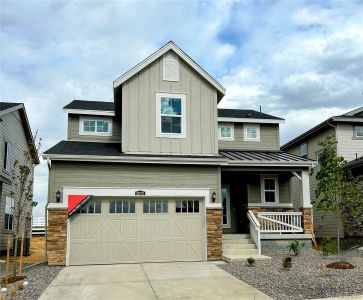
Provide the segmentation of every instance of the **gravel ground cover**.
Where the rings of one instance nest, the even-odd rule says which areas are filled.
[[[6,299],[23,300],[33,300],[37,299],[63,268],[58,266],[49,266],[45,264],[41,264],[33,267],[23,272],[27,277],[29,284],[25,289],[21,290],[17,290],[16,296],[12,298],[8,298]],[[16,288],[16,283],[7,285],[8,293],[12,289]]]
[[[283,270],[282,263],[284,258],[290,256],[287,250],[273,251],[263,253],[273,258],[267,261],[256,261],[256,267],[250,267],[244,262],[219,265],[219,267],[230,273],[239,279],[249,284],[267,294],[273,298],[280,300],[309,299],[331,297],[363,295],[363,258],[357,250],[344,251],[339,255],[324,257],[318,252],[313,250],[302,250],[300,256],[292,256],[292,266],[290,270]],[[326,265],[338,261],[347,261],[354,265],[354,269],[339,270],[326,268]]]

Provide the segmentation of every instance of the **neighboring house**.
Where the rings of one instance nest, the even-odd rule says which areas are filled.
[[[2,253],[6,252],[7,246],[7,237],[9,233],[13,234],[15,227],[14,210],[17,206],[16,199],[18,199],[19,192],[12,178],[12,171],[15,159],[22,163],[24,156],[24,151],[29,151],[34,154],[34,141],[26,113],[24,104],[18,103],[0,102],[0,189],[0,250]],[[21,225],[27,239],[31,238],[32,210],[32,203],[26,207],[25,219],[21,221]],[[33,155],[34,163],[39,165],[39,160],[37,155]]]
[[[114,102],[107,102],[74,100],[63,108],[68,115],[68,137],[45,152],[44,157],[49,161],[48,230],[48,263],[72,265],[132,262],[185,261],[226,260],[240,259],[259,254],[262,247],[279,245],[274,240],[304,239],[308,241],[311,237],[311,210],[309,188],[309,171],[314,161],[279,151],[279,125],[285,121],[274,116],[250,110],[216,109],[225,93],[225,88],[171,41],[114,81]],[[294,176],[301,180],[302,198],[293,202],[288,180]]]
[[[341,115],[332,117],[328,119],[295,138],[281,147],[281,150],[297,155],[303,156],[312,159],[316,159],[319,165],[319,155],[323,149],[317,143],[331,136],[337,141],[337,155],[342,156],[347,161],[346,170],[351,169],[356,177],[362,178],[362,166],[363,146],[363,106],[354,110]],[[336,213],[328,212],[327,213],[314,210],[313,218],[316,237],[325,237],[327,236],[336,237],[337,233],[337,223],[339,223],[340,229],[346,236],[363,236],[363,216],[341,220],[338,220]],[[315,191],[317,183],[314,175],[310,177],[311,199],[315,199]],[[292,182],[292,189],[297,186],[297,182]],[[347,226],[343,225],[343,221],[347,222]],[[293,193],[298,197],[298,192]]]

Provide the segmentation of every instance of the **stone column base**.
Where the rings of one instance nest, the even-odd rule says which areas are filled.
[[[301,208],[302,216],[302,224],[304,231],[305,234],[309,234],[313,233],[313,229],[312,214],[312,208]]]
[[[66,264],[67,234],[67,221],[68,217],[66,209],[49,209],[48,212],[47,242],[47,251],[48,265],[60,265],[65,266]]]
[[[206,229],[207,235],[207,259],[211,261],[214,260],[222,260],[222,208],[212,208],[214,209],[207,208],[206,211],[207,231]]]

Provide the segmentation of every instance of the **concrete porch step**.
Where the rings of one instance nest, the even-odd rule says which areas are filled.
[[[258,250],[256,249],[237,249],[231,248],[233,249],[223,249],[223,255],[247,255],[258,254]]]
[[[230,244],[255,244],[251,241],[253,240],[247,239],[223,239],[222,242],[223,245]]]
[[[250,234],[223,234],[222,236],[223,240],[228,240],[233,239],[231,240],[238,239],[250,239]]]
[[[223,253],[222,258],[222,260],[226,262],[246,262],[248,258],[252,257],[253,258],[257,261],[270,260],[271,258],[271,257],[263,255],[256,254],[250,255],[224,255]]]
[[[228,249],[255,249],[256,247],[254,243],[250,242],[251,243],[223,243],[223,250]]]

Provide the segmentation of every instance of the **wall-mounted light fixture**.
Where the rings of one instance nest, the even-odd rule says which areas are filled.
[[[216,192],[214,191],[211,196],[211,199],[212,203],[215,203],[216,199]]]
[[[56,202],[59,203],[61,199],[61,193],[59,190],[55,193],[56,197]]]

